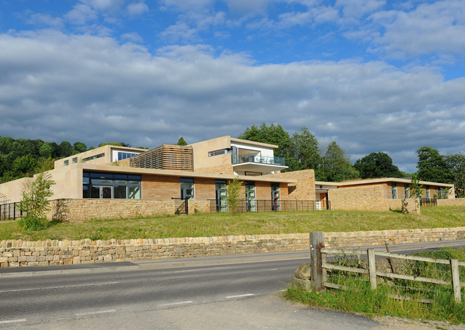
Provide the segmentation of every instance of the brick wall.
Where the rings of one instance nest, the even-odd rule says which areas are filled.
[[[208,167],[204,167],[197,169],[198,168],[194,168],[194,172],[206,173],[225,174],[229,174],[233,175],[234,173],[233,166],[231,165],[220,165],[222,166]]]
[[[386,189],[384,185],[375,185],[371,186],[365,186],[340,189],[333,189],[329,190],[328,195],[332,210],[352,210],[375,211],[385,211],[402,207],[402,203],[400,199],[393,200],[391,199],[386,199]]]
[[[297,180],[297,184],[289,184],[287,193],[281,190],[281,200],[316,200],[315,189],[315,179],[314,170],[310,169],[306,170],[290,172],[273,174],[264,176],[265,177],[275,177],[280,178],[293,179]],[[266,198],[269,199],[270,197]]]
[[[149,199],[158,200],[176,198],[181,198],[180,181],[180,177],[170,176],[148,175],[143,174],[142,177],[141,187],[142,189],[142,199]]]
[[[465,206],[465,198],[456,198],[454,199],[438,199],[437,201],[437,205],[440,206]]]
[[[124,261],[147,260],[167,258],[198,257],[240,254],[309,250],[309,233],[300,233],[298,234],[263,235],[226,236],[216,237],[183,238],[113,240],[101,240],[93,241],[89,239],[73,241],[67,240],[28,241],[14,240],[0,241],[0,267],[7,267],[78,264]],[[369,246],[382,245],[387,241],[391,244],[400,244],[465,239],[465,227],[453,228],[419,229],[358,232],[332,232],[324,233],[325,244],[328,248]]]

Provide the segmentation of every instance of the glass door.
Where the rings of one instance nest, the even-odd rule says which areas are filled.
[[[246,203],[246,211],[249,212],[256,212],[255,192],[255,182],[245,182]]]
[[[217,212],[226,212],[228,211],[227,200],[227,190],[226,181],[220,180],[216,180],[215,189],[216,187],[216,208]]]
[[[91,193],[91,198],[110,199],[114,198],[113,186],[92,186]]]
[[[271,192],[272,206],[272,210],[275,211],[281,211],[280,200],[280,194],[279,187],[279,183],[277,184],[272,183],[271,186]]]
[[[194,179],[190,178],[181,178],[181,199],[194,199]]]

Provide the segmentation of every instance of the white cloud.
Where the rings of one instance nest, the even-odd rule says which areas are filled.
[[[236,136],[251,124],[278,123],[291,132],[298,131],[304,125],[318,137],[333,137],[352,154],[363,155],[383,150],[392,155],[397,165],[405,160],[398,156],[427,145],[453,152],[464,151],[463,132],[465,124],[465,77],[445,82],[441,75],[422,67],[400,70],[383,62],[329,61],[259,65],[244,55],[225,52],[219,54],[209,45],[163,47],[154,56],[145,47],[129,44],[120,45],[112,38],[87,35],[71,36],[55,31],[41,31],[36,33],[0,34],[0,67],[4,68],[0,85],[0,112],[2,136],[7,136],[59,141],[82,141],[89,145],[116,140],[138,145],[153,147],[163,143],[175,143],[179,136],[189,136],[192,142],[228,134]],[[404,170],[414,170],[411,162],[402,165]]]
[[[343,17],[348,18],[352,18],[357,20],[365,15],[376,11],[384,6],[386,2],[385,0],[337,0],[335,6],[337,8],[341,8],[343,15]]]
[[[89,21],[94,20],[98,17],[97,12],[88,5],[80,3],[74,6],[72,10],[65,15],[66,20],[67,19],[72,23],[78,25],[83,25],[87,23]]]
[[[197,34],[198,30],[194,28],[189,27],[186,23],[182,22],[178,22],[174,25],[171,25],[160,34],[160,36],[168,41],[173,43],[178,42],[188,43],[192,43],[200,41],[200,39]]]
[[[136,3],[130,3],[127,8],[129,15],[140,15],[144,13],[149,11],[149,9],[147,5],[143,2],[140,2]]]
[[[401,11],[397,11],[381,12],[373,14],[371,18],[375,24],[382,26],[385,32],[374,38],[375,50],[383,52],[391,56],[399,58],[407,58],[429,54],[440,53],[461,55],[465,54],[465,2],[456,0],[446,0],[433,3],[421,4],[413,10],[407,12]]]
[[[27,21],[27,23],[38,26],[48,26],[57,28],[61,28],[63,25],[63,19],[55,17],[46,14],[34,13],[36,14],[31,14],[30,18]]]

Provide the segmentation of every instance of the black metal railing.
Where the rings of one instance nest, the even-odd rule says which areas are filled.
[[[298,200],[282,200],[278,201],[266,200],[240,200],[237,202],[236,213],[257,212],[276,212],[301,211],[330,210],[330,201]],[[210,213],[217,213],[228,212],[229,208],[227,202],[213,199],[209,199],[210,205]]]
[[[23,213],[20,209],[20,202],[13,202],[15,203],[0,204],[0,220],[4,221],[5,220],[16,220],[22,217]]]
[[[437,206],[437,199],[435,198],[421,198],[420,201],[420,207],[424,207]]]
[[[176,209],[175,214],[186,214],[186,216],[189,212],[188,211],[189,199],[187,198],[183,199],[179,198],[173,198],[175,197],[171,198],[175,200],[175,207]]]

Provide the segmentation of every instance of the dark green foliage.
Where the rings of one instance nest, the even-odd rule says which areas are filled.
[[[322,158],[321,174],[318,178],[321,182],[322,180],[339,182],[341,181],[355,179],[359,178],[359,172],[354,168],[350,162],[350,157],[345,150],[338,146],[336,142],[332,141],[328,146]]]
[[[185,138],[181,137],[178,139],[177,145],[182,146],[188,145],[187,144],[187,142],[183,139]]]
[[[22,139],[13,139],[10,137],[0,137],[0,182],[7,182],[37,173],[53,169],[54,160],[66,157],[76,153],[86,151],[86,145],[80,142],[76,142],[73,147],[69,142],[64,141],[59,145],[54,142],[45,142],[39,139],[34,140]]]
[[[417,174],[420,180],[433,182],[448,183],[453,183],[453,176],[443,156],[439,154],[438,150],[430,147],[425,146],[417,150],[417,152],[419,159],[417,166],[418,169]]]
[[[372,153],[356,161],[354,164],[355,169],[359,172],[362,179],[376,178],[393,177],[395,178],[402,177],[402,175],[397,166],[393,165],[391,157],[387,154],[383,152],[379,152],[377,153]]]
[[[73,155],[73,148],[71,144],[67,141],[63,141],[59,146],[60,150],[60,154],[62,158],[68,157],[72,155]]]
[[[81,153],[87,151],[87,147],[84,143],[80,142],[75,142],[73,146],[74,152]]]
[[[291,163],[287,164],[291,171],[309,169],[318,169],[322,161],[319,152],[318,146],[318,142],[314,135],[312,135],[306,127],[302,127],[300,133],[295,133],[292,135],[291,142],[292,154],[295,156],[291,158]]]
[[[465,197],[465,156],[462,152],[445,156],[444,157],[445,161],[453,177],[455,188],[456,195],[459,199]]]
[[[13,163],[13,171],[19,173],[23,174],[25,175],[34,173],[38,165],[38,162],[36,158],[35,158],[31,155],[25,155],[27,156],[22,156],[17,158]]]
[[[412,197],[415,196],[418,198],[420,198],[422,197],[423,189],[422,191],[423,186],[420,183],[420,181],[418,176],[415,172],[411,177],[410,194]]]

